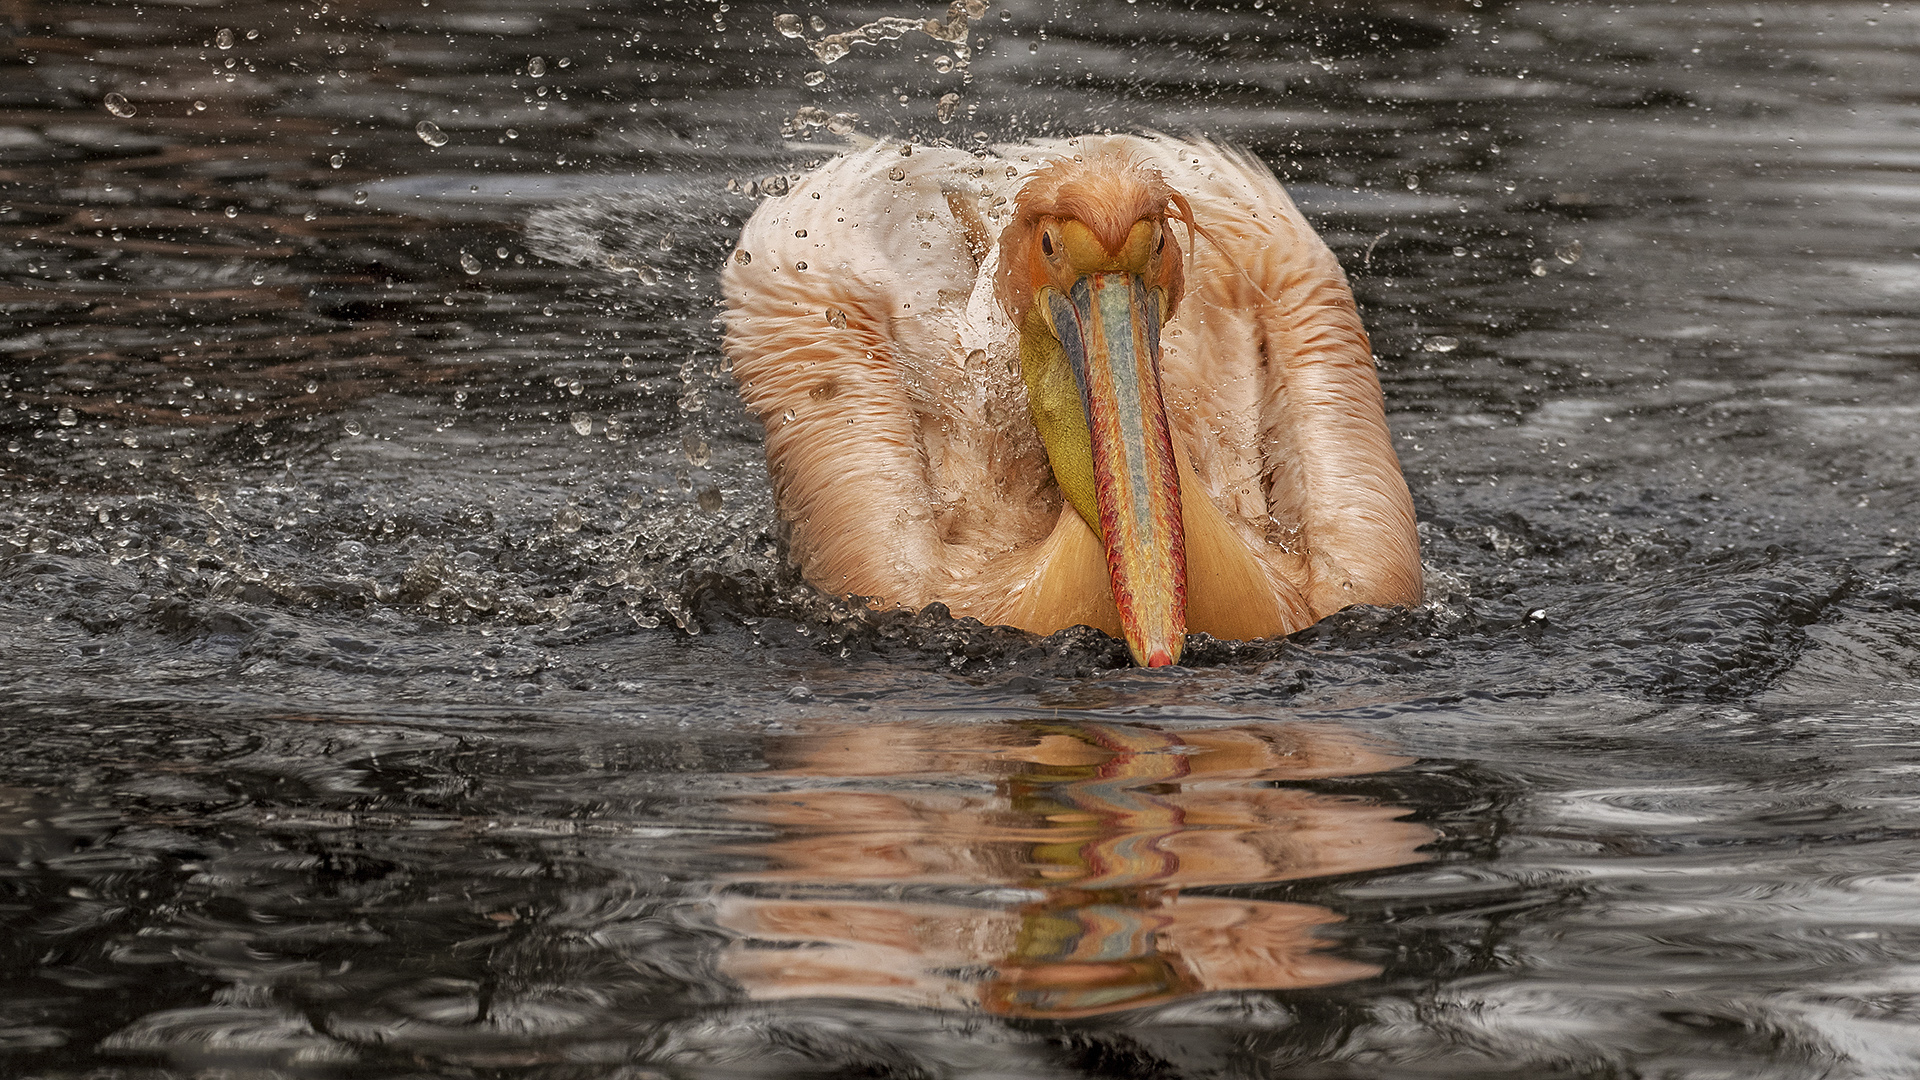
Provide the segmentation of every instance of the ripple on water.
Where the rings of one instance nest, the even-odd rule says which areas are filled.
[[[254,721],[256,743],[199,760],[150,742],[143,752],[191,771],[219,772],[246,795],[219,806],[169,803],[166,791],[133,795],[127,812],[92,825],[119,835],[93,850],[47,859],[45,875],[85,882],[99,911],[71,895],[24,931],[43,938],[87,931],[114,942],[108,953],[75,960],[110,980],[126,965],[161,965],[236,988],[212,1003],[149,1010],[111,1035],[109,1050],[287,1068],[412,1056],[449,1066],[505,1060],[532,1038],[593,1057],[597,1045],[677,1061],[714,1033],[670,1015],[695,1003],[862,1000],[898,1010],[1057,1018],[1097,1015],[1204,996],[1345,982],[1378,972],[1322,935],[1342,918],[1326,904],[1265,898],[1259,888],[1418,864],[1436,834],[1390,803],[1311,790],[1313,783],[1355,783],[1409,761],[1336,725],[1263,722],[1167,725],[1046,717],[954,724],[801,721],[781,731],[717,742],[703,762],[666,737],[605,746],[481,725],[437,731],[287,717]],[[1193,1005],[1271,1027],[1270,1006]],[[577,794],[592,775],[606,800],[582,818]],[[741,1051],[758,1038],[749,1023],[721,1041]],[[782,1032],[800,1014],[763,1015]]]

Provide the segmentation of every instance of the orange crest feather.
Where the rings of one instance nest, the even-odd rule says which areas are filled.
[[[1025,256],[1043,219],[1074,220],[1087,227],[1110,251],[1123,247],[1136,222],[1151,219],[1164,224],[1169,217],[1187,224],[1190,236],[1197,228],[1189,201],[1172,187],[1158,168],[1111,149],[1053,160],[1034,172],[1015,197],[1013,217],[1001,234],[995,297],[1018,326],[1032,305],[1035,286],[1030,260]],[[1177,306],[1184,285],[1178,243],[1168,237],[1174,249],[1166,260],[1167,318]]]

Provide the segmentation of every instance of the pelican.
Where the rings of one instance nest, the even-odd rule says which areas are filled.
[[[1136,136],[1087,136],[1006,147],[993,156],[885,141],[829,161],[754,212],[724,273],[726,350],[746,405],[763,422],[775,500],[802,575],[819,589],[889,608],[943,604],[954,614],[1044,634],[1082,623],[1124,639],[1140,666],[1176,664],[1188,632],[1245,640],[1289,634],[1352,604],[1415,604],[1423,586],[1412,507],[1390,440],[1369,344],[1341,267],[1268,170],[1249,155],[1198,140]]]

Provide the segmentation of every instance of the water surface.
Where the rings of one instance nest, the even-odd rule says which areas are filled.
[[[425,4],[49,4],[13,11],[0,46],[0,666],[0,1055],[27,1076],[1902,1077],[1920,1070],[1920,749],[1920,567],[1912,550],[1920,441],[1920,9],[1909,3],[995,4],[956,43],[911,30],[826,63],[810,47],[884,17],[948,17],[940,6]],[[718,348],[715,271],[756,203],[838,148],[840,128],[970,145],[1092,129],[1197,131],[1245,145],[1276,169],[1347,266],[1367,319],[1421,526],[1431,601],[1414,611],[1352,610],[1281,643],[1195,643],[1182,670],[1133,671],[1121,645],[1083,629],[1045,639],[923,615],[863,613],[808,590],[783,560],[754,426],[733,397]]]

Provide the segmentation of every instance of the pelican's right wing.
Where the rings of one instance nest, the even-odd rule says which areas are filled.
[[[953,600],[954,581],[968,575],[969,533],[994,514],[966,504],[992,487],[994,423],[982,414],[1006,406],[984,390],[986,358],[961,347],[961,326],[989,243],[980,214],[981,186],[967,187],[967,173],[981,171],[971,154],[920,147],[904,156],[898,144],[883,143],[829,162],[800,179],[788,194],[765,201],[749,220],[722,277],[727,303],[725,346],[744,401],[765,426],[767,458],[780,514],[791,526],[792,554],[811,583],[837,595],[853,593],[915,610],[936,599]]]

